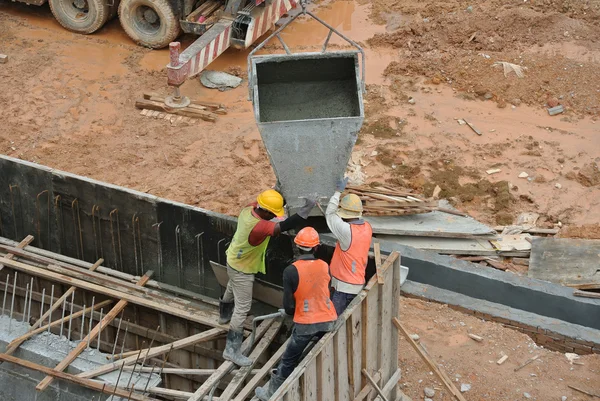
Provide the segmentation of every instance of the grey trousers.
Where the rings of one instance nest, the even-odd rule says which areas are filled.
[[[234,331],[242,331],[244,322],[251,309],[252,303],[252,298],[254,275],[252,274],[245,274],[227,266],[227,271],[229,279],[225,292],[222,298],[224,302],[234,302],[234,309],[229,328]]]

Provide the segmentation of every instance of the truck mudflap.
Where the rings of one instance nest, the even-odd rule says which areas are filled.
[[[179,86],[184,83],[187,78],[192,78],[197,75],[230,46],[233,20],[221,20],[213,25],[207,32],[181,53],[178,52],[179,44],[176,46],[171,46],[171,60],[167,67],[168,84],[171,86]]]

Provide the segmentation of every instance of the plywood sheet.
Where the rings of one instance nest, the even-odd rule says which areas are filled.
[[[600,240],[592,240],[557,238],[545,238],[537,237],[532,240],[532,248],[528,273],[529,277],[562,284],[593,283],[600,283]]]
[[[492,228],[481,223],[470,217],[464,217],[437,211],[423,214],[400,216],[392,216],[364,217],[372,225],[374,233],[379,234],[399,235],[408,236],[421,236],[455,238],[475,238],[479,236],[486,236],[495,237],[496,233]]]

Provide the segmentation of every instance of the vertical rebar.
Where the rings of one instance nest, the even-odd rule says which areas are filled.
[[[8,283],[11,275],[7,274],[5,284],[4,294],[3,298],[2,311],[2,315],[4,315],[5,308],[7,296],[8,287]]]
[[[123,353],[125,344],[127,337],[129,324],[129,320],[128,320],[123,339],[121,346],[120,354],[121,354],[120,358],[122,359],[123,357]]]
[[[172,343],[171,346],[168,352],[165,356],[163,360],[163,363],[160,370],[159,375],[162,379],[162,373],[167,361],[168,361],[170,354],[173,349],[174,345]]]
[[[13,286],[12,293],[11,305],[9,325],[9,332],[11,332],[12,321],[14,308],[14,303],[16,291],[17,279],[17,272],[15,271]]]
[[[31,316],[31,309],[33,294],[33,285],[34,279],[32,276],[30,284],[30,288],[29,301],[27,311],[27,323],[29,324]]]
[[[134,253],[135,267],[136,275],[140,275],[138,268],[138,255],[136,237],[135,221],[137,212],[132,217],[132,225],[131,223],[132,229],[133,241]]]
[[[49,311],[50,311],[48,318],[47,338],[47,344],[48,344],[50,336],[50,327],[52,315],[52,310],[54,299],[54,285],[52,285],[51,290],[50,307]]]
[[[101,336],[102,328],[103,310],[103,308],[101,308],[100,313],[99,328],[97,340],[97,349],[99,353],[100,351]]]
[[[95,297],[93,297],[92,300],[92,304],[91,308],[92,308],[90,315],[89,326],[88,330],[87,347],[89,350],[90,346],[90,335],[92,328],[94,312]]]
[[[112,397],[111,400],[114,400],[114,397],[116,393],[123,370],[125,365],[125,363],[122,363],[119,372],[117,380],[115,383],[115,388],[113,393],[111,397]]]
[[[152,338],[150,345],[142,362],[142,369],[148,356],[150,352],[154,342],[157,334],[160,329],[160,325],[159,325],[156,330]]]
[[[205,288],[205,274],[204,269],[203,246],[203,238],[204,232],[200,233],[195,236],[196,240],[197,256],[197,265],[199,280],[199,285],[201,290]]]
[[[63,330],[64,324],[64,320],[66,305],[66,298],[67,298],[66,296],[63,300],[62,311],[61,322],[59,334],[59,337],[62,337]]]
[[[83,305],[83,310],[81,318],[80,338],[80,341],[83,340],[84,332],[85,320],[85,316],[86,304]],[[93,311],[90,312],[93,313]]]
[[[160,226],[163,222],[154,223],[152,227],[156,227],[157,233],[157,252],[158,272],[158,279],[162,281],[162,252],[161,243]]]
[[[70,304],[71,302],[70,309],[69,322],[68,329],[68,333],[67,337],[70,342],[71,338],[71,333],[72,323],[72,319],[74,304],[74,297],[75,291],[73,291],[71,295],[71,299]]]
[[[152,369],[149,375],[148,380],[144,388],[143,393],[144,395],[147,391],[147,389],[149,385],[149,383],[152,377],[154,370],[156,367],[155,363],[152,367]]]
[[[175,229],[176,252],[177,264],[178,269],[179,285],[180,288],[183,288],[183,272],[182,253],[181,234],[181,230],[179,225],[177,225]]]
[[[47,289],[43,288],[42,293],[42,295],[40,307],[40,325],[42,325],[41,322],[42,324],[41,320],[43,316],[45,303],[45,294],[46,290]]]
[[[27,313],[28,300],[29,290],[29,284],[26,285],[26,290],[25,294],[24,303],[23,315],[22,322],[25,322]]]
[[[138,362],[141,355],[141,353],[144,347],[145,341],[143,341],[142,344],[142,346],[139,351],[135,362],[133,368],[131,375],[125,388],[129,388],[132,379],[135,373],[135,367],[137,366],[137,362]]]
[[[118,340],[120,332],[122,322],[124,313],[124,309],[121,314],[121,316],[119,320],[118,329],[116,334],[111,356],[111,360],[114,360],[114,357]]]

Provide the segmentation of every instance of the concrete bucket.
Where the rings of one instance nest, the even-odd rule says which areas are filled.
[[[249,90],[258,127],[280,187],[280,191],[286,200],[289,213],[293,213],[304,204],[304,197],[317,195],[322,204],[333,194],[336,182],[343,177],[353,148],[364,119],[362,95],[364,88],[364,52],[357,44],[343,36],[303,7],[303,11],[288,22],[250,53],[248,61]],[[299,16],[307,14],[331,29],[320,53],[291,53],[279,35],[282,30]],[[333,32],[358,49],[351,51],[326,52],[327,45]],[[265,55],[254,55],[273,37],[278,37],[287,54]],[[317,209],[312,214],[321,214]]]

